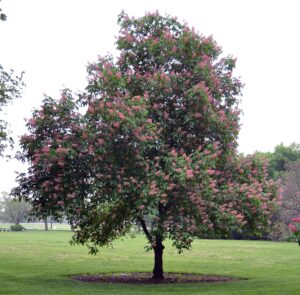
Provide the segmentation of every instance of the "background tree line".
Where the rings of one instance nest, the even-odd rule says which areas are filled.
[[[269,176],[274,179],[281,179],[282,183],[282,203],[273,217],[273,222],[271,228],[271,232],[268,237],[272,239],[285,239],[290,233],[290,232],[287,226],[290,222],[291,218],[298,216],[300,212],[300,144],[294,143],[286,146],[282,143],[275,147],[273,152],[258,152],[257,155],[267,159],[269,163],[268,172]]]

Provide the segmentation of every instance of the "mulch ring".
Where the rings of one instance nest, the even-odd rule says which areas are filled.
[[[136,273],[116,273],[92,275],[78,275],[70,277],[74,280],[82,282],[97,283],[101,283],[134,284],[165,284],[188,283],[209,283],[228,282],[241,280],[237,278],[215,275],[192,274],[186,273],[164,273],[164,280],[156,280],[152,279],[152,273],[148,272],[149,273],[143,272],[145,273],[134,272]]]

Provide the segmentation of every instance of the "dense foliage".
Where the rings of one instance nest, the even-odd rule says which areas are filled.
[[[28,133],[22,137],[20,159],[29,161],[28,173],[19,175],[19,186],[13,193],[31,201],[37,216],[51,215],[58,219],[65,215],[75,231],[73,239],[76,243],[88,244],[92,252],[98,251],[96,247],[106,245],[127,232],[133,224],[140,223],[155,253],[154,278],[163,278],[162,262],[163,242],[168,237],[179,251],[189,248],[193,239],[209,234],[224,236],[232,231],[244,231],[258,235],[267,225],[270,213],[279,201],[278,183],[268,179],[267,165],[257,157],[236,157],[236,150],[240,111],[238,106],[242,83],[232,75],[236,60],[231,57],[221,57],[221,49],[211,37],[205,38],[174,18],[151,14],[135,20],[122,13],[118,19],[121,29],[116,45],[121,55],[115,60],[110,56],[103,57],[88,66],[88,85],[85,93],[77,97],[68,90],[64,90],[59,101],[46,96],[41,106],[27,123]],[[145,224],[146,217],[150,224]]]

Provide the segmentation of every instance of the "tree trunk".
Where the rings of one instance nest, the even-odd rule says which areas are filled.
[[[163,251],[165,247],[164,247],[160,238],[156,236],[156,244],[153,248],[154,252],[154,266],[152,279],[155,280],[162,280],[164,279],[163,272]],[[149,232],[146,225],[145,221],[141,218],[138,218],[138,222],[139,221],[146,236],[150,243],[152,244],[152,237]]]
[[[163,253],[164,247],[161,240],[157,240],[156,242],[156,246],[153,247],[154,251],[154,266],[152,279],[157,280],[162,280],[164,279],[163,270]]]
[[[45,217],[44,220],[45,227],[45,231],[48,231],[48,224],[47,217]]]

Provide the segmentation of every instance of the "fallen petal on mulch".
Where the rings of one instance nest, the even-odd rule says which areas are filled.
[[[136,272],[134,273],[106,273],[95,275],[78,275],[70,277],[74,280],[82,282],[101,283],[118,283],[141,284],[163,284],[186,283],[211,283],[224,282],[237,281],[241,279],[231,277],[215,275],[192,274],[186,273],[164,273],[164,280],[156,280],[152,279],[152,273],[142,273]]]

